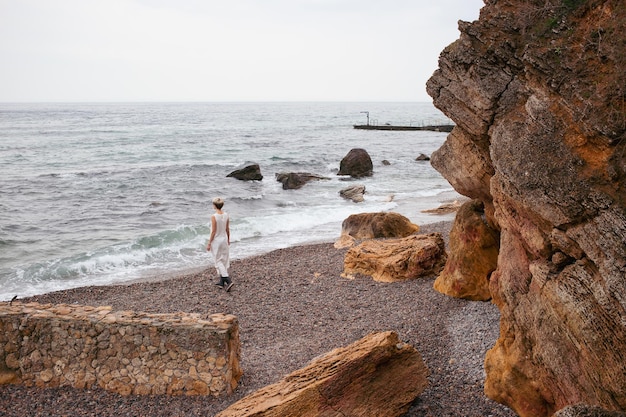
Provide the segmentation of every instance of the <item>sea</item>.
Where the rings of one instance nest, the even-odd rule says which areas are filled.
[[[119,284],[166,277],[214,266],[211,256],[206,251],[213,197],[221,196],[231,219],[231,259],[240,259],[291,246],[334,241],[339,237],[343,220],[352,214],[366,212],[398,212],[420,225],[452,219],[451,215],[435,215],[422,212],[459,198],[450,185],[428,162],[415,160],[421,154],[429,155],[443,144],[447,133],[428,131],[385,131],[353,129],[354,124],[369,124],[424,125],[452,123],[430,103],[307,102],[223,103],[0,103],[0,301],[82,286]],[[364,148],[373,160],[374,175],[357,179],[336,175],[342,158],[353,148]],[[306,172],[325,177],[296,190],[284,190],[274,175],[283,172]],[[260,164],[262,181],[241,181],[226,175],[251,163]],[[365,202],[357,203],[341,198],[339,191],[357,183],[366,186]]]

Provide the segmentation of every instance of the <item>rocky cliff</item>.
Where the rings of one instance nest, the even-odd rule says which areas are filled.
[[[513,408],[520,416],[548,416],[568,405],[582,402],[612,410],[626,410],[626,0],[486,0],[478,22],[460,24],[461,38],[441,52],[439,67],[426,86],[436,105],[457,123],[444,145],[432,157],[432,163],[461,194],[483,201],[488,222],[501,233],[497,268],[490,278],[490,291],[501,312],[500,338],[486,356],[486,395]]]

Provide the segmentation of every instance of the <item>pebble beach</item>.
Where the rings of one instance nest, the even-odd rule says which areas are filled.
[[[487,302],[471,302],[442,295],[433,289],[434,276],[400,283],[379,283],[365,277],[349,280],[340,277],[345,251],[334,248],[331,242],[276,250],[266,254],[235,261],[230,265],[234,286],[229,294],[215,286],[218,279],[207,255],[207,269],[181,276],[112,286],[84,287],[40,295],[19,301],[98,305],[111,305],[113,309],[165,313],[181,311],[192,313],[229,313],[239,318],[243,376],[233,395],[222,397],[121,396],[99,389],[79,390],[67,387],[48,389],[10,385],[0,386],[0,416],[213,416],[236,401],[302,367],[318,356],[335,348],[348,345],[372,332],[392,330],[419,351],[430,371],[429,384],[405,416],[483,416],[506,417],[515,415],[511,410],[486,398],[483,392],[484,375],[483,360],[485,353],[497,340],[499,329],[499,312],[495,305]],[[440,222],[422,226],[423,233],[440,232],[447,238],[452,222]]]

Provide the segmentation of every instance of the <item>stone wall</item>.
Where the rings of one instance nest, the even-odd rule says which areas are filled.
[[[129,311],[112,311],[110,306],[96,307],[60,304],[16,303],[0,303],[0,384],[13,383],[43,387],[72,386],[78,388],[98,387],[122,394],[214,395],[232,392],[242,374],[239,363],[240,350],[238,324],[236,316],[220,314],[206,315],[180,313],[168,314],[148,314]]]

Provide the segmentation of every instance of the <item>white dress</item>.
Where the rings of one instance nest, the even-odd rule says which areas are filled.
[[[215,268],[221,277],[227,277],[230,264],[229,257],[229,252],[228,237],[226,233],[226,226],[229,218],[227,213],[217,214],[218,213],[212,215],[216,221],[216,231],[213,242],[211,244],[211,252],[215,261]]]

